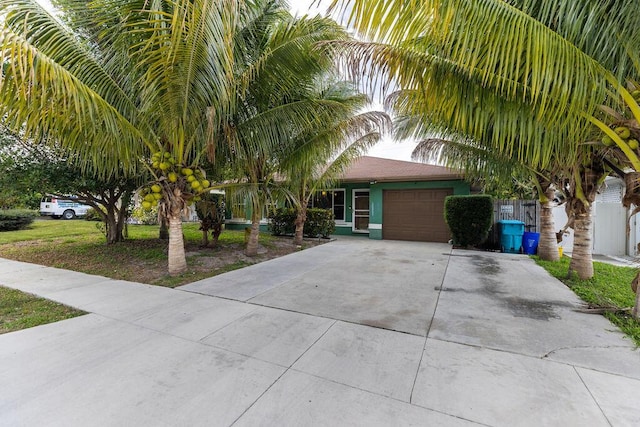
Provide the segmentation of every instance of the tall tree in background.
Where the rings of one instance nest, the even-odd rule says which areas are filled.
[[[30,146],[24,143],[19,136],[0,126],[0,209],[10,209],[19,208],[38,209],[42,195],[48,190],[43,186],[44,176],[43,169],[51,159],[50,151],[40,147],[36,150],[32,150]]]
[[[117,175],[99,178],[90,170],[83,170],[76,166],[73,158],[61,158],[57,161],[46,164],[43,184],[48,188],[47,192],[57,196],[72,195],[78,202],[91,206],[102,221],[107,244],[112,244],[124,241],[126,237],[125,233],[127,221],[129,217],[133,197],[135,192],[149,177],[142,170],[139,176],[127,178]]]
[[[82,169],[76,165],[75,158],[54,147],[48,147],[32,142],[26,142],[18,135],[2,129],[0,144],[0,207],[27,207],[38,210],[41,197],[46,194],[62,197],[73,195],[78,202],[91,206],[102,219],[107,245],[125,240],[124,229],[128,214],[129,204],[134,192],[148,178],[142,170],[138,176],[127,178],[116,175],[99,178],[92,168]]]

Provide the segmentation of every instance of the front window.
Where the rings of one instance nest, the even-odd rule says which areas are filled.
[[[245,220],[246,218],[246,207],[244,202],[240,203],[233,203],[231,207],[231,212],[233,221],[234,220]]]
[[[331,210],[333,213],[336,221],[345,221],[345,189],[335,189],[333,190],[325,190],[317,192],[312,199],[310,203],[311,207]]]

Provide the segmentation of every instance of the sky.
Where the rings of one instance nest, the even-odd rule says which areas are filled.
[[[322,2],[323,7],[317,7],[317,1],[311,0],[288,0],[289,6],[290,4],[290,9],[295,16],[295,14],[302,15],[306,14],[313,15],[319,13],[323,16],[326,8],[327,1]]]
[[[369,150],[368,155],[378,157],[400,160],[411,161],[411,153],[417,144],[413,141],[407,141],[397,142],[389,138],[380,142],[375,146]],[[288,0],[291,12],[295,15],[314,15],[318,14],[325,15],[327,7],[331,0],[321,0],[319,8],[317,0]],[[376,105],[376,109],[381,109],[382,105]],[[368,95],[373,96],[373,94]]]
[[[411,161],[411,153],[416,144],[411,141],[406,141],[398,142],[387,138],[377,144],[368,151],[367,155],[372,156],[400,160]],[[317,0],[288,0],[292,13],[299,16],[307,14],[312,16],[318,14],[324,15],[326,11],[327,5],[331,2],[328,0],[320,0],[320,7]],[[37,1],[47,8],[51,7],[49,0],[39,0]],[[376,109],[381,109],[381,105],[376,105]]]

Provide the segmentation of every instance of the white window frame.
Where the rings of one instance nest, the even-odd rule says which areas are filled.
[[[370,199],[370,188],[362,188],[360,189],[352,189],[352,210],[353,214],[352,223],[352,232],[357,233],[368,234],[371,227],[370,228],[370,224],[366,230],[362,229],[356,229],[357,220],[356,219],[357,212],[356,205],[356,193],[360,192],[361,193],[365,193],[369,194],[368,198]],[[367,216],[370,222],[371,217],[370,204],[367,210]]]
[[[317,191],[316,193],[329,192],[343,192],[343,202],[342,207],[343,215],[343,219],[335,219],[336,224],[343,224],[347,223],[346,218],[347,211],[346,194],[346,188],[335,188],[333,189],[325,189]],[[331,202],[332,202],[331,209],[332,213],[336,212],[335,211],[335,197],[332,197]],[[312,207],[316,208],[315,207],[315,195],[311,199]]]

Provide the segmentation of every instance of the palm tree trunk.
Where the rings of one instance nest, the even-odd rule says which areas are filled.
[[[208,228],[204,227],[202,229],[202,241],[201,246],[205,248],[209,246],[209,239],[208,232],[209,232]]]
[[[170,239],[167,221],[167,218],[163,215],[159,215],[160,228],[159,229],[159,239],[164,240],[168,240]]]
[[[213,227],[212,233],[213,243],[212,242],[213,247],[217,247],[219,239],[220,234],[221,236],[222,230],[222,224],[218,223],[215,223]]]
[[[304,225],[306,221],[307,205],[299,207],[295,221],[295,232],[294,237],[293,244],[297,246],[301,246],[303,242]]]
[[[589,279],[593,277],[594,272],[593,268],[592,249],[592,236],[593,232],[592,211],[591,203],[582,207],[579,212],[575,212],[574,227],[574,240],[571,261],[569,267],[569,276],[574,270],[580,279]]]
[[[631,214],[627,222],[627,233],[630,233],[630,219],[640,208],[640,172],[631,172],[624,175],[625,185],[625,193],[623,199],[623,204],[626,208],[633,209]],[[631,288],[635,293],[635,304],[632,310],[632,315],[636,320],[640,321],[640,271],[639,269],[631,284]]]
[[[180,212],[171,211],[169,218],[169,235],[168,258],[168,271],[170,275],[177,275],[185,271],[187,267],[182,227],[182,220]]]
[[[248,256],[256,256],[258,253],[258,245],[260,218],[258,212],[257,214],[255,208],[252,214],[252,225],[251,225],[249,237],[246,248],[245,253]]]
[[[541,207],[541,211],[540,218],[541,222],[540,233],[540,238],[538,248],[538,255],[542,260],[551,261],[559,261],[559,255],[556,235],[551,202],[554,196],[554,192],[553,188],[548,188],[544,197],[540,197]]]

